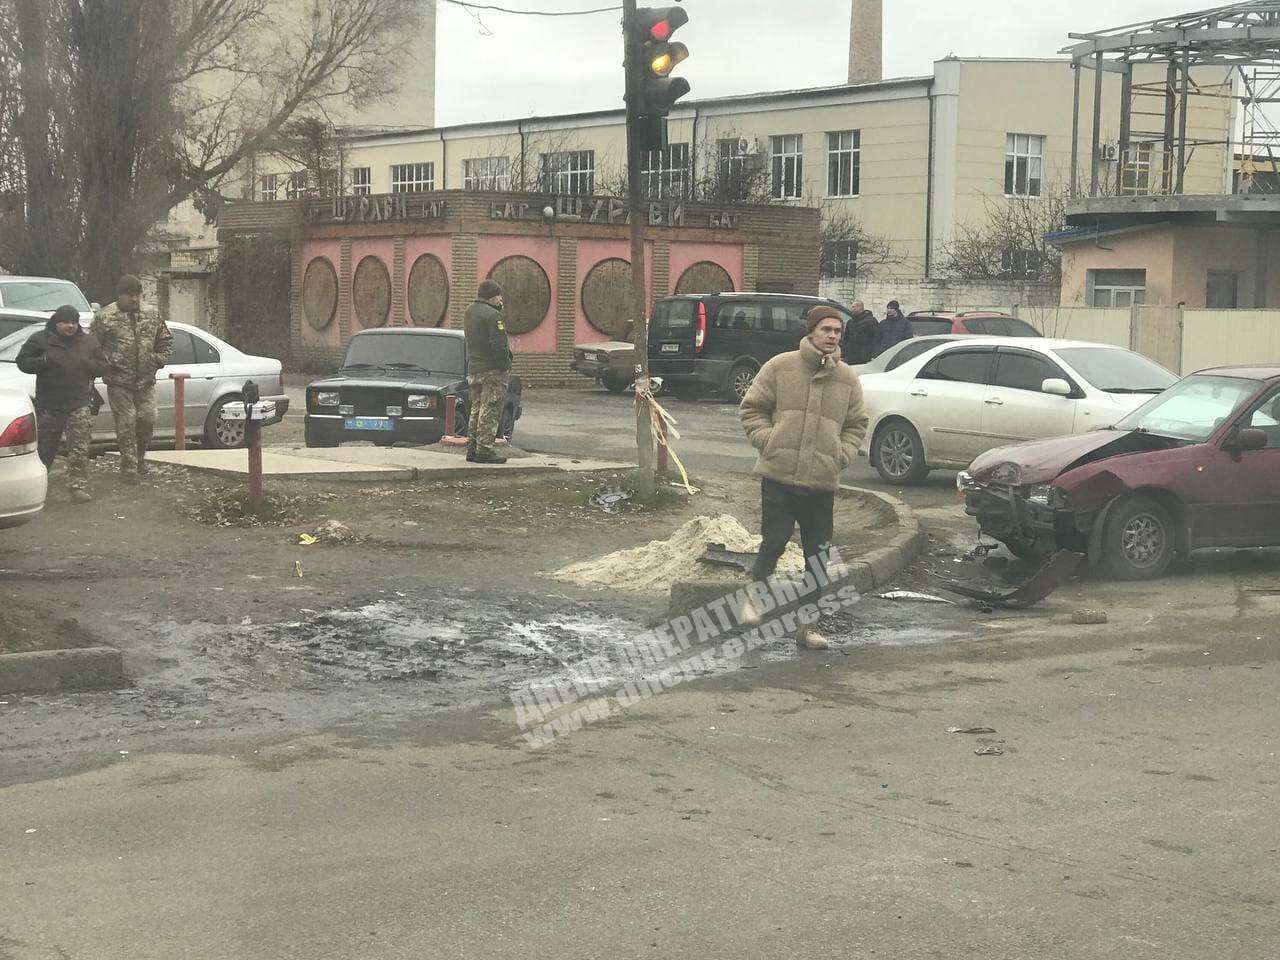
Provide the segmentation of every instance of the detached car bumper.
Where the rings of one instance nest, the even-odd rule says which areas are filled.
[[[977,519],[981,531],[1003,542],[1015,541],[1026,544],[1036,544],[1047,550],[1062,549],[1081,549],[1098,513],[1098,508],[1080,510],[1068,507],[1051,485],[1016,486],[978,481],[965,470],[957,475],[957,489],[964,495],[966,514]]]

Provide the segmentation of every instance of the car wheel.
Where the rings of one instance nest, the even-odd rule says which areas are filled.
[[[601,383],[608,392],[612,394],[620,394],[624,392],[629,385],[631,381],[618,376],[608,375],[604,375],[601,379]]]
[[[1129,581],[1151,579],[1161,576],[1172,562],[1176,548],[1175,528],[1168,510],[1151,496],[1133,496],[1115,505],[1107,514],[1102,539],[1102,565],[1106,573],[1116,579]]]
[[[306,447],[311,448],[330,448],[337,447],[341,444],[339,440],[323,439],[323,440],[316,436],[309,424],[308,424],[304,429],[304,442]]]
[[[243,404],[243,399],[236,394],[219,399],[211,408],[207,417],[203,437],[205,447],[216,449],[229,449],[245,446],[245,421],[226,420],[222,416],[223,409],[232,404]]]
[[[728,387],[727,391],[731,399],[741,403],[753,383],[759,369],[753,365],[745,363],[740,363],[732,368],[728,381]]]
[[[886,483],[897,485],[909,485],[921,483],[930,472],[925,459],[925,452],[918,433],[907,421],[896,420],[883,425],[877,432],[872,444],[871,453],[877,471]]]

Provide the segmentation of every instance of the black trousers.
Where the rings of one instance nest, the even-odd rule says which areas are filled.
[[[769,479],[761,479],[761,518],[762,542],[752,573],[754,579],[763,580],[772,575],[798,524],[806,563],[813,569],[817,569],[831,542],[833,533],[834,492],[810,490],[778,483]]]

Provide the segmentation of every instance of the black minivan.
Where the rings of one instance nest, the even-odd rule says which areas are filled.
[[[655,303],[649,331],[649,372],[677,392],[689,386],[721,394],[740,403],[762,365],[777,354],[796,349],[806,332],[803,317],[811,308],[822,305],[837,308],[846,324],[852,316],[844,305],[830,299],[797,295],[746,292],[711,295],[688,295],[663,298]]]

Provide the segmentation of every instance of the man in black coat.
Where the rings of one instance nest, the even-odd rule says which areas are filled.
[[[68,478],[71,500],[84,504],[92,499],[87,489],[88,465],[95,378],[105,371],[106,362],[97,339],[81,328],[77,308],[65,304],[56,310],[42,331],[35,332],[23,345],[16,360],[19,370],[36,376],[36,401],[38,428],[38,453],[46,467],[51,466],[61,448],[68,461]]]
[[[897,343],[910,339],[915,335],[909,319],[902,313],[898,300],[890,300],[887,305],[885,318],[879,324],[879,339],[876,353],[878,355]]]
[[[879,336],[879,327],[877,319],[870,311],[866,310],[863,302],[859,300],[851,304],[852,318],[846,323],[841,342],[841,352],[843,361],[850,365],[858,365],[870,362],[875,357]]]

